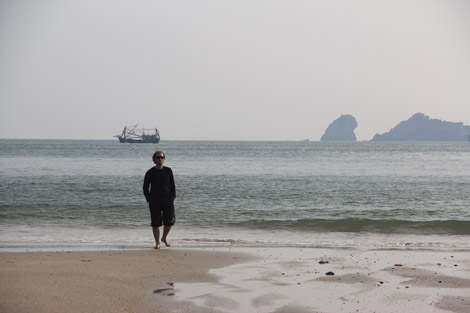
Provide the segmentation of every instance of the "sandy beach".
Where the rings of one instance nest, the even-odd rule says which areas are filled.
[[[2,283],[0,289],[0,312],[303,312],[470,312],[470,251],[387,250],[324,249],[304,248],[236,248],[220,248],[141,250],[100,251],[88,252],[32,252],[0,254],[0,276]]]
[[[216,282],[216,276],[208,274],[208,270],[248,260],[250,258],[241,254],[205,251],[170,249],[152,250],[154,249],[131,251],[57,252],[0,253],[0,277],[1,281],[0,294],[0,312],[123,312],[171,312],[183,308],[192,312],[207,312],[206,309],[199,310],[187,303],[180,303],[167,296],[160,296],[159,291],[174,287],[171,285],[178,282]]]

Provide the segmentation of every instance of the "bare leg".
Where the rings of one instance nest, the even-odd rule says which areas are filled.
[[[159,242],[160,235],[160,231],[159,227],[154,227],[152,228],[154,237],[156,244],[157,245],[153,248],[156,249],[160,249],[160,240]]]
[[[163,233],[161,240],[161,242],[165,243],[166,246],[169,247],[171,246],[170,242],[167,239],[167,235],[168,235],[170,231],[172,226],[164,226]]]

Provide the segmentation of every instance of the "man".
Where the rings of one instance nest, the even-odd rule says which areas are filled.
[[[155,166],[148,170],[145,175],[143,187],[143,191],[146,199],[149,204],[151,219],[151,224],[156,245],[153,249],[160,249],[160,226],[164,225],[161,241],[168,247],[170,247],[170,243],[167,238],[170,231],[175,222],[174,200],[176,196],[174,179],[172,170],[164,165],[165,155],[163,151],[156,151],[152,158]]]

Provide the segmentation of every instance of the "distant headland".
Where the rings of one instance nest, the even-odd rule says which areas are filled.
[[[358,125],[356,119],[352,115],[346,114],[348,115],[342,115],[337,119],[330,124],[321,138],[321,141],[356,141],[356,137],[354,131],[354,130]]]
[[[450,122],[437,119],[432,119],[428,116],[422,113],[416,113],[409,119],[398,124],[388,132],[381,134],[377,134],[369,141],[470,141],[470,126],[466,126],[461,122]],[[328,127],[320,141],[356,141],[354,130],[358,125],[355,118],[351,115],[341,115],[338,119],[332,122]]]
[[[470,134],[470,126],[466,126],[461,122],[450,122],[437,119],[431,119],[427,116],[421,113],[416,113],[411,118],[406,121],[402,121],[388,132],[380,135],[376,134],[370,141],[468,141]]]

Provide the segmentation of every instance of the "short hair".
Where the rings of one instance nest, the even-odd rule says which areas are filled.
[[[153,154],[152,159],[153,160],[154,160],[158,154],[163,154],[164,158],[165,157],[165,153],[162,151],[157,151]]]

